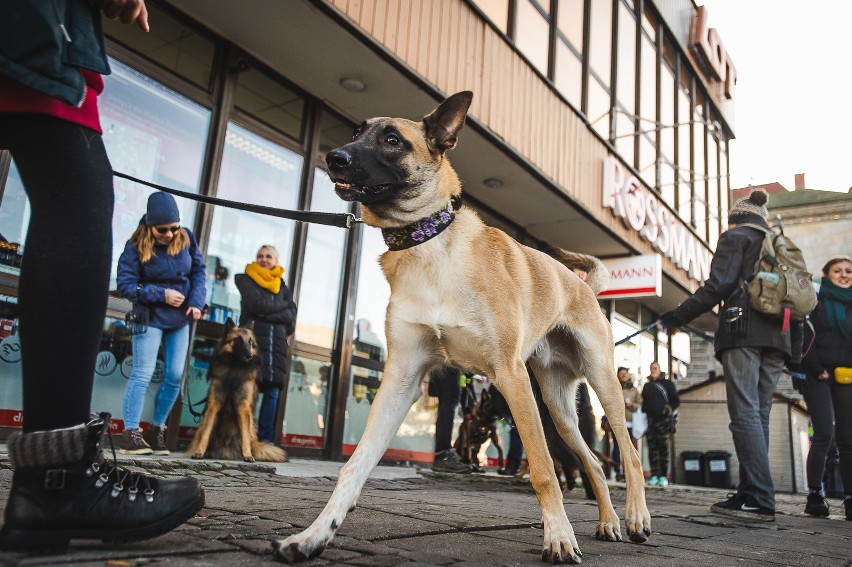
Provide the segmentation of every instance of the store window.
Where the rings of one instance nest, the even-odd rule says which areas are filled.
[[[545,10],[534,0],[517,0],[514,40],[517,47],[540,72],[546,76],[548,72],[549,34],[550,23]]]
[[[636,132],[636,126],[638,122],[634,117],[632,110],[625,109],[619,105],[615,114],[615,146],[620,156],[631,166],[635,166],[635,147],[638,135],[641,135]],[[642,130],[642,124],[639,122],[639,129]]]
[[[706,133],[702,111],[702,107],[697,103],[693,117],[694,122],[693,127],[693,164],[695,184],[695,204],[693,225],[701,238],[706,240],[707,234],[707,218],[706,195],[707,173],[705,165],[705,147]]]
[[[327,434],[328,402],[329,385],[332,367],[328,361],[293,354],[291,362],[286,397],[286,403],[281,441],[283,445],[307,448],[323,448]]]
[[[305,105],[305,100],[302,96],[283,84],[277,79],[267,74],[255,67],[250,67],[240,74],[234,97],[234,105],[241,110],[297,140],[302,139],[302,126],[304,121]]]
[[[608,0],[591,1],[590,24],[589,61],[592,70],[605,87],[609,87],[612,61],[612,2]]]
[[[209,90],[216,49],[215,43],[158,6],[154,3],[148,3],[147,8],[149,17],[150,33],[140,33],[136,26],[127,26],[117,20],[103,19],[104,32],[109,38],[125,46],[167,69],[183,77],[206,90]]]
[[[329,349],[333,348],[340,301],[344,251],[347,233],[344,229],[312,223],[308,227],[305,249],[305,257],[299,296],[299,309],[295,337],[296,341]],[[345,213],[349,211],[349,204],[338,197],[334,191],[334,185],[330,180],[324,170],[319,169],[315,171],[310,211],[336,213]]]
[[[655,164],[657,159],[656,144],[656,131],[654,127],[657,122],[657,50],[652,41],[643,32],[641,36],[640,96],[639,113],[643,120],[643,125],[651,126],[641,128],[650,132],[640,142],[640,148],[639,163],[640,173],[647,184],[653,187],[657,185]]]
[[[711,249],[715,250],[719,235],[720,227],[719,183],[718,160],[718,143],[712,134],[707,139],[707,151],[708,155],[707,164],[707,174],[708,178],[707,189],[708,225],[708,235],[707,240]]]
[[[677,164],[678,178],[678,190],[676,210],[681,219],[688,223],[692,221],[692,198],[690,185],[691,163],[690,151],[691,147],[691,130],[690,126],[691,112],[688,90],[678,88],[678,126],[677,130],[678,148]]]
[[[610,138],[611,95],[595,78],[590,77],[588,90],[587,111],[587,116],[591,119],[591,124],[598,133],[606,139]]]
[[[557,19],[557,26],[559,30],[578,53],[582,53],[583,39],[584,13],[584,0],[561,0],[558,2]]]
[[[616,78],[617,86],[616,93],[618,102],[631,114],[635,114],[636,64],[636,37],[637,29],[635,17],[631,10],[622,3],[618,3],[618,19],[617,58],[618,56]],[[654,124],[644,123],[642,129],[651,129]],[[628,133],[616,129],[616,136]]]
[[[104,77],[105,89],[99,100],[103,138],[113,170],[151,182],[191,193],[198,193],[210,120],[210,111],[122,63],[111,60],[112,74]],[[147,198],[155,190],[127,180],[116,178],[114,182],[115,194],[115,209],[113,217],[113,258],[110,287],[114,289],[117,262],[126,242],[138,225],[147,207]],[[176,201],[180,210],[182,225],[193,227],[197,208],[196,202],[178,197]]]
[[[215,277],[208,285],[209,319],[222,323],[229,317],[238,318],[240,306],[239,292],[233,282],[235,274],[242,273],[246,265],[254,261],[258,248],[265,244],[273,245],[279,251],[279,263],[286,271],[290,269],[292,246],[295,222],[244,211],[221,207],[215,209],[207,252],[207,266],[208,278]],[[217,193],[220,198],[286,209],[296,209],[303,162],[303,157],[232,122],[228,124]]]
[[[582,60],[561,38],[557,40],[555,58],[555,70],[554,83],[558,91],[577,109],[581,109],[582,99]]]
[[[382,379],[382,368],[387,356],[387,343],[385,335],[385,313],[390,296],[390,288],[377,261],[378,256],[387,250],[379,230],[365,226],[359,268],[353,343],[352,371],[349,380],[349,392],[347,397],[342,455],[351,455],[363,433],[368,412]],[[426,397],[424,392],[420,399],[411,407],[385,455],[386,459],[405,461],[430,461],[434,452],[434,439],[436,407],[433,399]]]

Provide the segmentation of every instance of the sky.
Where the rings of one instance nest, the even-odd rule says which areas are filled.
[[[737,82],[734,94],[735,108],[734,130],[736,137],[731,143],[731,188],[777,181],[790,190],[794,189],[794,174],[805,173],[805,188],[846,192],[852,185],[852,26],[852,0],[696,0],[697,5],[704,5],[708,13],[708,26],[716,29],[737,70]]]

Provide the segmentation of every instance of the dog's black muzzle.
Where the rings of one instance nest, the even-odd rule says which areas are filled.
[[[346,201],[356,201],[366,204],[375,203],[386,199],[398,185],[393,182],[377,183],[359,182],[355,179],[364,178],[369,178],[369,172],[358,166],[352,153],[343,146],[328,153],[326,157],[330,178],[335,184],[335,192],[342,199]]]

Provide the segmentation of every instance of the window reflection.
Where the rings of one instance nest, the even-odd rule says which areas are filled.
[[[215,43],[152,3],[148,2],[147,8],[151,25],[150,33],[140,33],[136,26],[125,25],[116,20],[102,19],[104,30],[109,37],[125,45],[162,66],[182,76],[205,89],[209,88],[215,54]]]
[[[19,273],[30,214],[30,208],[20,175],[20,174],[13,160],[2,194],[2,206],[0,206],[0,241],[4,245],[0,249],[0,264],[3,272]]]
[[[308,227],[304,264],[299,296],[299,312],[296,324],[296,336],[299,342],[325,347],[329,349],[333,348],[341,291],[344,249],[347,232],[340,228],[311,223]],[[349,204],[336,196],[333,185],[324,170],[316,169],[314,177],[314,183],[310,211],[316,211],[338,213],[348,212]]]
[[[558,39],[556,49],[555,72],[554,82],[556,87],[576,109],[581,109],[582,73],[582,62],[572,50],[562,41]]]
[[[233,275],[241,273],[246,265],[254,260],[258,248],[265,243],[276,247],[279,253],[279,264],[289,270],[295,222],[229,208],[215,208],[208,250],[208,275],[215,274],[217,268],[225,268],[222,279],[209,286],[211,308],[208,316],[215,321],[223,323],[228,316],[237,318],[241,297],[233,282]],[[217,194],[221,198],[293,210],[296,206],[303,162],[302,157],[231,122],[227,130]]]
[[[327,430],[329,381],[331,374],[331,364],[325,361],[294,355],[291,362],[286,397],[286,403],[282,433],[282,445],[312,448],[323,448]]]
[[[636,45],[636,20],[631,11],[619,2],[617,68],[617,98],[630,114],[635,114]]]
[[[584,0],[560,0],[558,4],[557,19],[557,26],[576,50],[581,51],[583,43],[583,27],[584,23],[583,18]]]
[[[198,193],[204,152],[211,112],[140,73],[116,61],[111,59],[112,74],[104,77],[105,89],[99,100],[103,138],[111,164],[114,170],[148,181],[188,192]],[[125,242],[136,228],[146,210],[148,196],[155,190],[117,177],[114,181],[115,199],[115,211],[113,217],[113,236],[114,240],[111,284],[114,288],[117,261]],[[180,210],[182,224],[192,227],[197,207],[195,202],[177,196],[176,201]]]
[[[602,1],[591,2],[591,21],[589,62],[592,69],[603,83],[608,86],[610,82],[612,27],[612,2],[606,0]]]
[[[596,80],[592,79],[589,82],[588,103],[587,116],[589,116],[593,126],[598,133],[605,138],[609,138],[610,134],[610,107],[611,103],[610,94]]]
[[[305,102],[303,97],[285,86],[277,79],[270,76],[255,68],[251,68],[240,74],[234,97],[235,106],[296,139],[301,139]]]

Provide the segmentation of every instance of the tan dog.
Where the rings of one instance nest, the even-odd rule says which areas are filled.
[[[390,249],[379,260],[392,290],[385,320],[388,351],[382,382],[371,408],[364,433],[354,454],[341,470],[338,483],[326,507],[307,530],[274,543],[275,557],[292,562],[314,557],[324,549],[356,501],[369,474],[385,452],[413,401],[420,395],[419,384],[432,368],[447,364],[487,375],[506,397],[529,459],[531,482],[541,503],[544,538],[542,559],[553,562],[579,562],[581,553],[563,505],[562,495],[548,450],[525,364],[528,358],[560,435],[580,457],[591,478],[599,506],[598,539],[620,541],[620,523],[612,505],[601,467],[578,431],[575,401],[576,379],[584,374],[602,403],[623,453],[627,476],[626,528],[631,541],[644,542],[651,532],[639,455],[631,444],[626,427],[621,387],[615,375],[611,328],[594,295],[605,285],[608,274],[597,259],[567,252],[562,259],[579,263],[587,283],[550,255],[523,246],[499,230],[487,226],[469,209],[452,210],[462,191],[459,179],[444,154],[455,145],[473,96],[469,91],[451,96],[420,122],[394,118],[367,119],[355,132],[353,141],[327,154],[330,176],[341,199],[362,202],[364,222],[381,230]]]
[[[286,462],[286,454],[281,448],[258,442],[254,415],[258,393],[256,381],[260,365],[256,341],[251,325],[244,327],[237,327],[232,320],[228,319],[225,326],[225,332],[217,346],[208,376],[210,383],[205,411],[200,425],[187,451],[194,459],[207,458],[234,460],[242,458],[245,462],[263,461]]]

